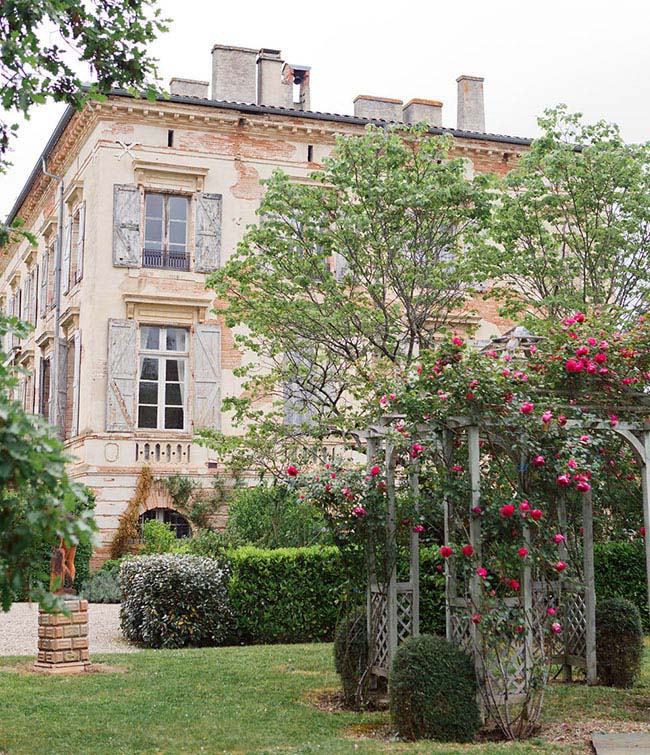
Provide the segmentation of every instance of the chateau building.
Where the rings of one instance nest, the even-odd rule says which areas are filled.
[[[310,111],[310,68],[284,63],[280,51],[216,45],[212,51],[212,82],[172,79],[169,96],[150,102],[116,90],[102,103],[90,103],[81,111],[65,111],[7,219],[21,218],[39,242],[34,247],[26,240],[13,244],[0,259],[0,299],[4,312],[30,322],[34,330],[24,339],[6,339],[5,350],[23,370],[19,397],[28,411],[39,412],[57,426],[71,458],[70,476],[90,486],[97,495],[96,516],[103,545],[95,554],[96,564],[107,556],[110,541],[144,464],[157,476],[183,473],[208,488],[222,471],[209,463],[209,451],[191,442],[195,427],[231,428],[220,410],[221,397],[239,391],[234,371],[247,357],[237,349],[211,292],[205,289],[206,276],[226,260],[255,218],[262,192],[261,181],[279,167],[300,182],[332,151],[336,134],[359,134],[368,123],[427,122],[431,134],[450,133],[454,140],[453,154],[467,158],[468,176],[474,171],[507,172],[530,140],[485,133],[482,78],[463,76],[458,79],[457,127],[442,128],[442,103],[416,98],[405,104],[395,99],[359,95],[354,102],[354,116]],[[140,513],[187,527],[163,488],[157,486]],[[478,301],[478,337],[498,336],[506,327],[493,306]],[[60,270],[56,264],[58,239],[61,243]]]

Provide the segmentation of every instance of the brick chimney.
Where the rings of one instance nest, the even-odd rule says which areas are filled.
[[[212,50],[212,99],[252,104],[256,103],[257,87],[257,74],[256,59],[259,51],[255,49],[215,44]]]
[[[402,108],[403,122],[410,124],[415,124],[423,122],[432,127],[442,127],[442,102],[424,99],[412,99]]]
[[[479,77],[463,75],[457,78],[458,88],[457,115],[457,129],[462,130],[485,132],[484,94],[483,89],[484,78]]]

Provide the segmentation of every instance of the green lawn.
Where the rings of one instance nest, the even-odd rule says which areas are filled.
[[[145,651],[135,654],[97,656],[92,659],[121,668],[122,673],[96,673],[70,677],[48,677],[24,671],[31,665],[26,659],[0,658],[0,752],[37,754],[42,753],[293,753],[409,752],[428,753],[573,753],[584,752],[584,745],[545,742],[542,738],[523,745],[501,744],[458,746],[429,743],[406,744],[363,736],[368,732],[386,730],[387,713],[326,712],[310,703],[319,691],[336,688],[337,678],[332,669],[331,645],[263,646],[174,651]],[[561,730],[561,724],[601,718],[650,723],[650,658],[646,658],[646,676],[632,691],[553,685],[547,696],[545,722]]]

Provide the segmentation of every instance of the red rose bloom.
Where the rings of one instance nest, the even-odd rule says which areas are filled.
[[[500,513],[503,517],[508,518],[513,516],[515,511],[514,506],[511,504],[506,504],[508,505],[504,505],[500,510]]]
[[[474,553],[474,548],[469,544],[465,544],[467,545],[463,546],[462,551],[463,555],[467,557],[471,557]]]

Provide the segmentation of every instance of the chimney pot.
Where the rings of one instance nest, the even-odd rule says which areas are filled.
[[[480,77],[462,75],[457,78],[458,88],[457,115],[457,129],[462,130],[485,132],[484,94],[483,87],[484,79]]]

